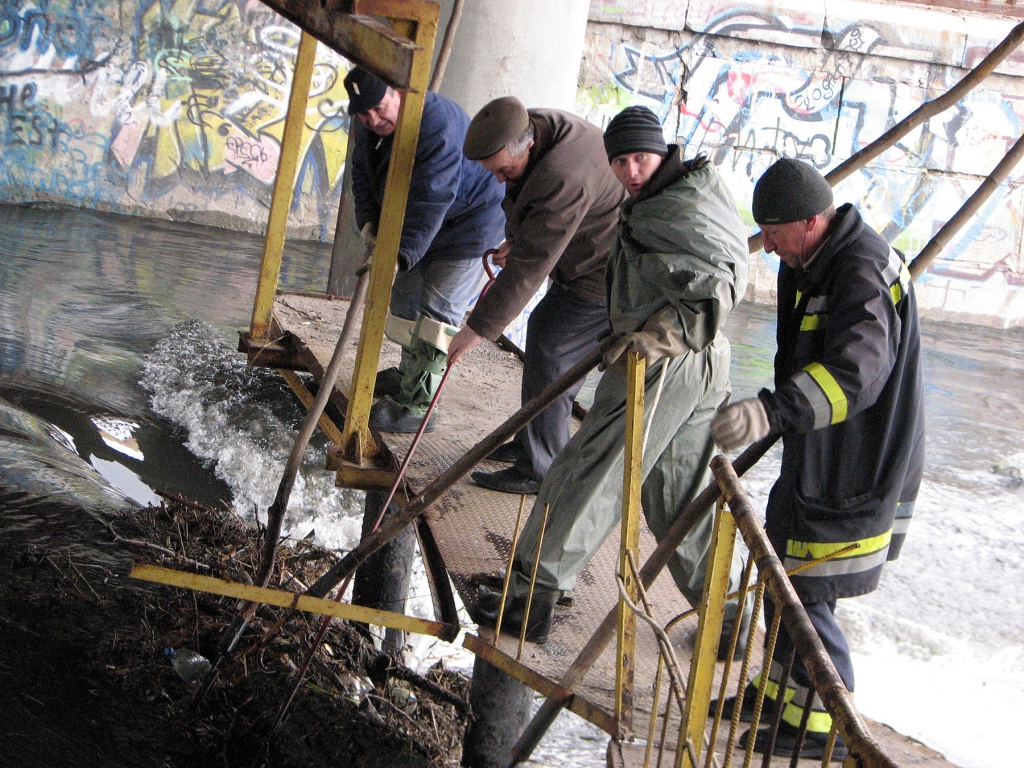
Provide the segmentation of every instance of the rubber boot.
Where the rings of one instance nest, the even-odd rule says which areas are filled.
[[[386,397],[374,404],[371,410],[370,424],[382,432],[399,433],[416,433],[442,379],[447,362],[447,353],[418,337],[414,336],[410,345],[407,366],[405,353],[402,360],[403,368],[400,392],[394,397]],[[425,431],[433,431],[436,415],[432,414]]]
[[[556,589],[552,590],[537,586],[534,591],[533,599],[529,603],[529,614],[525,639],[530,642],[542,644],[547,641],[552,626],[554,609],[562,593]],[[470,612],[471,617],[481,626],[494,628],[496,624],[501,602],[501,591],[484,586],[478,586],[478,599]],[[502,632],[519,637],[526,615],[527,595],[510,595],[507,599],[502,622]]]
[[[389,397],[397,397],[401,390],[402,371],[401,367],[391,367],[378,372],[375,379],[374,398]],[[403,361],[404,363],[405,353],[403,349]]]

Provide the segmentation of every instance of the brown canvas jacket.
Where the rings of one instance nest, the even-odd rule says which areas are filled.
[[[507,183],[503,206],[506,216],[506,237],[511,246],[506,265],[486,295],[479,299],[466,324],[485,338],[495,340],[528,303],[548,276],[583,298],[602,303],[606,301],[605,275],[608,253],[615,238],[618,210],[626,193],[610,169],[600,129],[575,115],[557,110],[535,109],[528,111],[537,135],[525,173],[517,182]]]

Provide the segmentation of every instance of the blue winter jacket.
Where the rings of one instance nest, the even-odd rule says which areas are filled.
[[[462,147],[470,119],[466,112],[452,100],[429,91],[426,96],[398,259],[399,270],[409,270],[423,259],[461,259],[480,258],[487,249],[495,247],[503,240],[505,219],[501,204],[504,197],[504,186],[479,164],[464,157]],[[351,134],[355,142],[352,153],[354,198],[357,223],[360,228],[367,222],[379,222],[394,135],[380,138],[353,118]]]

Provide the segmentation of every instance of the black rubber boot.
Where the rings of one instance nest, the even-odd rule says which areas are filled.
[[[753,682],[748,682],[744,690],[743,702],[741,710],[740,721],[746,723],[752,722],[755,703],[758,691]],[[762,707],[761,720],[762,724],[774,714],[775,701],[766,695]],[[736,697],[727,697],[723,709],[723,720],[727,721],[731,720],[735,706]],[[710,705],[709,713],[713,716],[717,709],[717,700],[713,700]]]
[[[779,757],[793,757],[800,732],[798,728],[782,720],[777,734],[772,755]],[[800,758],[819,760],[823,759],[828,738],[828,733],[807,731],[799,753]],[[754,744],[754,752],[763,754],[767,748],[771,728],[765,727],[757,731]],[[842,762],[849,752],[841,737],[837,735],[831,758],[832,762]],[[750,729],[740,736],[738,743],[742,749],[746,749],[749,739]]]
[[[423,412],[416,413],[392,399],[386,397],[372,404],[370,415],[370,425],[382,432],[406,434],[414,433],[418,431],[423,420]],[[432,432],[435,428],[436,412],[431,414],[424,432]]]
[[[558,590],[550,590],[539,587],[535,591],[531,604],[525,639],[530,642],[541,644],[547,641],[553,621],[554,606],[562,593]],[[478,590],[478,600],[470,614],[479,625],[493,629],[496,625],[501,599],[501,591],[482,586]],[[520,635],[528,598],[524,595],[508,596],[502,622],[502,632],[516,637]]]

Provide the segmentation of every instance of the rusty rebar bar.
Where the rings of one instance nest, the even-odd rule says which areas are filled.
[[[512,566],[517,546],[521,522],[525,507],[526,499],[526,495],[522,494],[510,548],[510,552],[506,568],[498,614],[494,630],[494,644],[497,646],[504,615],[508,591],[510,583],[512,570]]]

